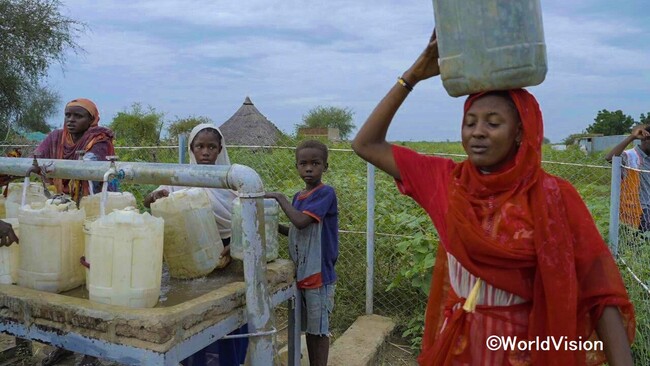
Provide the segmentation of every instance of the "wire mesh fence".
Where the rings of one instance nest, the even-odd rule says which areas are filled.
[[[621,179],[614,179],[614,185],[620,185],[620,201],[618,214],[619,220],[616,250],[622,275],[635,306],[637,326],[636,338],[633,353],[636,364],[650,364],[650,196],[648,195],[650,187],[646,182],[650,182],[650,171],[632,168],[628,166],[621,165]]]
[[[373,308],[374,313],[391,317],[398,322],[399,328],[416,345],[421,337],[428,288],[438,240],[436,232],[424,211],[409,198],[399,194],[391,177],[379,170],[375,177],[374,193],[375,203],[374,225],[375,229]],[[336,267],[338,278],[332,330],[335,335],[340,334],[360,315],[366,312],[366,271],[367,165],[349,149],[348,144],[330,146],[328,169],[322,180],[336,189],[339,207],[340,255]],[[638,231],[638,227],[621,224],[619,232],[619,266],[637,314],[637,334],[633,349],[636,364],[650,364],[650,241],[650,232]],[[570,181],[582,196],[604,238],[609,236],[611,166],[605,162],[602,156],[585,155],[580,150],[556,151],[545,147],[543,166],[546,171]],[[290,197],[305,186],[295,170],[295,147],[229,146],[228,151],[232,162],[249,166],[259,173],[267,191],[279,191]],[[170,163],[179,162],[178,146],[158,146],[154,147],[115,147],[121,161],[137,161]],[[465,158],[459,143],[438,144],[404,143],[409,147],[421,152],[443,156],[459,161]],[[142,210],[142,199],[156,186],[123,184],[120,189],[134,193]],[[280,257],[288,258],[286,238],[280,237]],[[33,147],[22,145],[23,156],[27,156]],[[3,155],[13,146],[0,146]],[[279,222],[287,224],[287,220],[282,214]],[[621,205],[621,217],[626,209]]]

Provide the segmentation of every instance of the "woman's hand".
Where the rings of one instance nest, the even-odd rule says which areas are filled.
[[[427,46],[415,62],[402,76],[405,81],[411,85],[415,85],[420,81],[427,79],[440,74],[440,71],[438,61],[439,55],[435,28]]]
[[[14,243],[18,243],[19,239],[18,238],[13,230],[12,225],[4,221],[0,221],[0,247],[9,246]]]
[[[144,206],[150,209],[150,205],[160,198],[167,197],[169,196],[169,191],[165,189],[161,189],[161,190],[154,191],[145,197],[144,202]]]

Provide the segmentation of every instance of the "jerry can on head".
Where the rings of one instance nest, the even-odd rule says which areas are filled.
[[[455,97],[479,92],[495,90],[505,90],[537,85],[544,80],[547,70],[546,49],[544,39],[540,0],[433,0],[436,32],[438,41],[440,74],[443,84],[449,95]]]

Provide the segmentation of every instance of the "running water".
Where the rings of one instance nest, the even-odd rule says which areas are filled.
[[[22,191],[21,202],[21,207],[25,205],[26,204],[26,200],[27,190],[30,184],[30,180],[29,176],[26,176],[24,179],[23,187]]]
[[[106,203],[108,195],[108,180],[103,181],[102,189],[100,203],[100,216],[104,216],[105,215],[105,211]]]

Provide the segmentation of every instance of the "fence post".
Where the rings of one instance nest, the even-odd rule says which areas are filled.
[[[366,314],[368,315],[373,314],[373,301],[374,279],[374,241],[375,229],[374,225],[375,197],[375,167],[371,164],[367,162],[367,221],[366,244],[367,263],[366,274]]]
[[[181,135],[178,135],[178,149],[179,164],[184,164],[187,150],[187,135],[183,134],[179,134]]]
[[[611,191],[610,201],[609,234],[609,241],[610,249],[614,257],[618,257],[619,225],[620,197],[621,177],[621,166],[622,160],[620,156],[615,156],[612,160]]]

